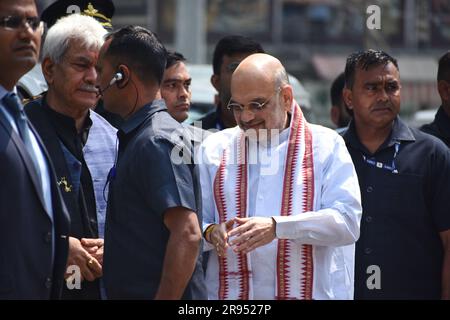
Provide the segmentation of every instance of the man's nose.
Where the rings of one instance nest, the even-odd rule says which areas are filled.
[[[250,111],[250,109],[248,108],[244,108],[244,109],[241,113],[241,114],[240,118],[242,122],[247,123],[251,121],[255,118],[254,112]]]
[[[19,30],[19,37],[22,39],[32,39],[36,31],[34,31],[28,22],[25,22],[24,25],[21,26]]]
[[[185,98],[189,96],[190,90],[183,85],[182,85],[180,89],[178,90],[179,98]]]
[[[87,68],[85,75],[85,81],[92,84],[97,84],[98,73],[97,72],[94,66]]]

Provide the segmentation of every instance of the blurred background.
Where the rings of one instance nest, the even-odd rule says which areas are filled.
[[[344,70],[346,56],[353,51],[371,48],[384,50],[398,59],[402,84],[402,116],[413,125],[431,121],[434,117],[434,110],[441,104],[436,87],[437,59],[450,48],[450,0],[359,0],[168,0],[113,0],[116,8],[113,23],[115,28],[130,24],[142,25],[156,32],[167,48],[179,51],[187,58],[193,73],[193,99],[206,99],[214,102],[214,89],[208,86],[212,70],[210,66],[215,43],[226,34],[239,34],[251,37],[260,42],[267,52],[279,58],[286,67],[289,73],[297,78],[306,90],[303,99],[309,99],[309,121],[332,127],[329,115],[330,103],[329,91],[331,83],[338,74]],[[366,11],[369,5],[376,5],[380,7],[381,29],[369,30],[365,24],[370,15]],[[51,4],[52,0],[41,0],[41,8]],[[432,109],[427,112],[417,112]]]

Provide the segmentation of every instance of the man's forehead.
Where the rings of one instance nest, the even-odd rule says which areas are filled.
[[[88,48],[85,46],[79,41],[72,41],[69,45],[69,46],[65,54],[65,56],[69,56],[73,58],[81,58],[83,57],[87,59],[92,59],[92,56],[97,57],[98,57],[99,53],[100,50],[95,48]]]
[[[385,65],[382,64],[375,66],[370,67],[366,70],[359,68],[356,69],[356,78],[358,78],[364,82],[371,81],[380,81],[384,79],[393,80],[399,80],[399,72],[393,63],[389,63]]]
[[[30,15],[37,16],[37,8],[34,1],[15,1],[11,0],[5,1],[1,0],[3,1],[0,1],[0,15],[2,16],[15,15],[26,15],[24,14]]]
[[[184,63],[180,62],[179,62],[175,64],[166,69],[164,73],[164,79],[180,80],[184,81],[189,79],[191,78],[189,73]]]
[[[264,83],[260,83],[260,85],[256,84],[256,82],[248,84],[242,82],[236,81],[231,87],[232,100],[238,102],[246,102],[258,100],[264,100],[274,92],[274,86]]]
[[[191,81],[191,77],[187,75],[188,76],[179,74],[173,74],[175,75],[170,75],[164,76],[164,82],[182,82]]]

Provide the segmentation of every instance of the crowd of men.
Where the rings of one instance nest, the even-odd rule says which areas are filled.
[[[295,97],[285,68],[279,59],[266,53],[260,44],[247,37],[232,35],[221,38],[214,50],[212,84],[218,92],[217,109],[201,120],[202,129],[186,123],[191,101],[191,78],[182,53],[168,51],[152,31],[135,25],[113,30],[111,20],[114,10],[112,1],[57,0],[39,16],[35,0],[5,0],[0,3],[0,178],[0,299],[422,299],[450,299],[450,139],[450,51],[439,60],[438,90],[443,102],[433,122],[419,129],[411,128],[399,117],[401,84],[397,59],[380,50],[357,51],[348,56],[344,71],[331,86],[331,118],[339,130],[308,123]],[[21,103],[16,84],[39,61],[48,89],[32,101]]]

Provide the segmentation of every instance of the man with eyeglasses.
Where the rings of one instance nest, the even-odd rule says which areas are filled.
[[[238,126],[210,135],[202,145],[197,162],[200,169],[204,237],[206,241],[205,250],[210,250],[206,278],[209,299],[353,299],[354,242],[358,239],[361,208],[359,188],[355,170],[342,138],[332,130],[307,123],[296,101],[285,70],[279,60],[267,54],[254,54],[243,60],[233,74],[231,81],[231,96],[228,107],[233,113]]]
[[[407,126],[398,115],[400,110],[401,94],[400,76],[397,60],[383,51],[367,50],[353,53],[347,59],[345,70],[345,85],[343,96],[346,104],[352,111],[352,120],[344,136],[348,148],[356,168],[362,193],[363,213],[361,225],[361,235],[356,245],[355,276],[355,299],[450,299],[450,153],[446,145],[436,138]]]
[[[211,77],[211,83],[218,92],[218,96],[216,109],[208,114],[200,120],[203,129],[207,130],[211,129],[220,130],[237,126],[233,114],[227,108],[227,104],[231,95],[230,90],[231,75],[242,60],[253,53],[265,53],[261,44],[250,38],[238,35],[228,35],[219,40],[215,48],[213,56],[213,74]]]
[[[19,78],[34,66],[38,60],[42,30],[34,0],[1,0],[0,5],[0,78],[0,175],[2,182],[0,186],[0,299],[40,299],[59,298],[63,282],[63,276],[66,266],[68,246],[67,237],[69,230],[69,219],[58,189],[50,159],[40,138],[28,120],[18,99],[15,86]]]

